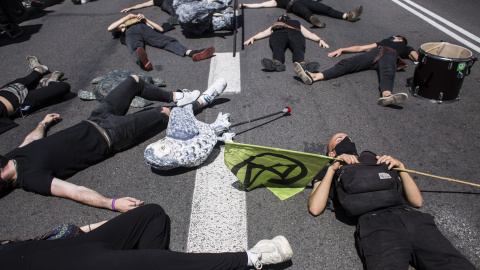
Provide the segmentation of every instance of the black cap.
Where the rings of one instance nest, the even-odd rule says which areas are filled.
[[[3,156],[1,154],[0,157],[0,168],[3,168],[8,164],[9,160]]]

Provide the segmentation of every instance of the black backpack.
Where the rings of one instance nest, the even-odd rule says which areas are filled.
[[[335,185],[338,201],[345,211],[348,216],[358,216],[375,210],[404,204],[402,193],[402,185],[398,173],[394,170],[388,170],[388,166],[384,163],[380,164],[371,164],[359,163],[355,164],[342,166],[339,172],[339,176]],[[365,152],[360,155],[374,154],[370,152]]]

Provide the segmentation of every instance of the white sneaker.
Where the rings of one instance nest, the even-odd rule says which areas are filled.
[[[191,91],[187,89],[180,89],[175,92],[181,92],[184,94],[183,98],[177,101],[176,104],[178,107],[182,107],[186,105],[190,104],[196,101],[200,95],[200,91],[197,90]]]
[[[227,86],[227,81],[223,78],[219,78],[201,95],[205,100],[207,104],[203,104],[205,105],[209,104],[218,96],[224,91]]]
[[[399,93],[395,94],[380,98],[377,102],[377,104],[384,107],[390,105],[398,105],[405,102],[408,98],[408,95],[405,93]]]
[[[293,256],[293,252],[289,243],[287,239],[283,236],[277,236],[271,240],[262,240],[257,243],[253,248],[249,250],[252,255],[250,259],[256,269],[262,269],[263,265],[278,264],[290,260]]]

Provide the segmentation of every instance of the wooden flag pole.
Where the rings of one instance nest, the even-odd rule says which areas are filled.
[[[400,171],[412,173],[426,176],[444,180],[456,182],[473,186],[480,187],[480,184],[477,184],[469,182],[458,180],[450,178],[443,177],[425,173],[420,172],[412,170],[407,169],[393,168],[394,169],[398,171]],[[337,158],[327,157],[333,160],[339,161],[343,161],[343,159]]]

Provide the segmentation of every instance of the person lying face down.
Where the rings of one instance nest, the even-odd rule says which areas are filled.
[[[336,206],[340,206],[348,214],[355,216],[358,220],[355,236],[359,255],[366,269],[408,269],[409,264],[418,269],[476,269],[473,265],[460,253],[440,231],[435,224],[430,214],[420,212],[415,209],[421,206],[423,201],[420,191],[411,176],[406,172],[401,171],[397,173],[393,168],[405,169],[404,163],[388,155],[379,156],[366,150],[358,156],[355,143],[346,133],[338,133],[331,138],[327,147],[327,152],[329,156],[343,159],[343,162],[335,161],[329,166],[324,168],[313,180],[313,188],[308,203],[309,212],[316,216],[322,214],[332,196]],[[339,179],[334,185],[333,179]],[[349,184],[348,188],[344,187]]]
[[[10,187],[17,188],[47,196],[57,196],[71,199],[88,205],[125,212],[142,205],[143,201],[129,197],[115,199],[106,197],[91,189],[64,181],[78,172],[102,161],[119,152],[134,146],[145,131],[150,130],[159,132],[165,128],[169,119],[170,109],[162,106],[132,114],[127,114],[130,102],[136,96],[155,101],[174,102],[179,106],[191,104],[193,110],[197,110],[211,103],[225,88],[226,84],[214,84],[201,95],[198,91],[180,90],[176,92],[170,92],[139,79],[136,75],[131,75],[104,98],[92,112],[88,119],[49,136],[46,136],[47,129],[55,124],[60,115],[55,113],[48,114],[26,138],[22,144],[17,148],[0,157],[1,162],[0,179],[0,191]]]

